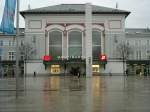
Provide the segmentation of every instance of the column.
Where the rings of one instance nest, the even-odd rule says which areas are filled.
[[[90,3],[87,3],[85,6],[85,24],[86,30],[85,34],[86,32],[86,38],[85,36],[86,40],[86,77],[92,77],[92,7]]]
[[[106,53],[104,51],[104,38],[103,33],[105,32],[101,32],[101,54],[102,54]]]

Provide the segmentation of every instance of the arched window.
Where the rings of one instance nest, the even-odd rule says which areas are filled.
[[[70,31],[68,35],[68,55],[71,56],[82,56],[82,32],[78,31]]]
[[[58,57],[58,56],[62,56],[62,37],[63,35],[61,31],[56,31],[58,30],[49,32],[49,55],[53,55],[52,56],[54,59]]]
[[[100,54],[101,54],[101,32],[99,31],[94,30],[93,32],[92,30],[92,51],[93,59],[98,59]]]

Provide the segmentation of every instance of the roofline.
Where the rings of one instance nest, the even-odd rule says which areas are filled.
[[[20,11],[20,13],[24,18],[25,16],[25,14],[84,14],[86,13],[82,11],[74,12],[76,11],[71,12],[70,10],[70,12],[64,11],[59,11],[61,12],[55,11],[49,12],[51,11],[43,12],[38,11],[40,12],[30,12],[24,11]],[[116,11],[112,12],[103,12],[93,11],[92,14],[125,14],[127,18],[127,16],[132,12],[126,12],[128,11],[124,12],[114,12]]]

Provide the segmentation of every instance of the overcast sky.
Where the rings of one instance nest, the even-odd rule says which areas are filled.
[[[131,12],[131,14],[127,17],[126,22],[126,27],[129,28],[143,28],[150,27],[150,0],[20,0],[20,10],[26,10],[28,8],[28,4],[30,3],[31,9],[36,8],[48,6],[60,4],[66,3],[64,4],[74,4],[74,3],[78,4],[85,3],[89,2],[95,5],[103,6],[113,8],[115,8],[116,4],[117,1],[118,3],[119,10],[120,9],[126,10]],[[22,17],[20,21],[20,26],[23,27],[24,27],[24,21]]]

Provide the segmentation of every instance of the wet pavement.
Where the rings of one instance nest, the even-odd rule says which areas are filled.
[[[79,79],[76,77],[72,77],[54,76],[48,77],[27,77],[26,80],[20,78],[20,90],[16,99],[15,83],[15,79],[11,78],[6,79],[0,79],[0,112],[150,112],[150,77],[138,77],[132,76],[128,77],[118,76],[95,76],[92,78],[86,78],[82,77]]]

